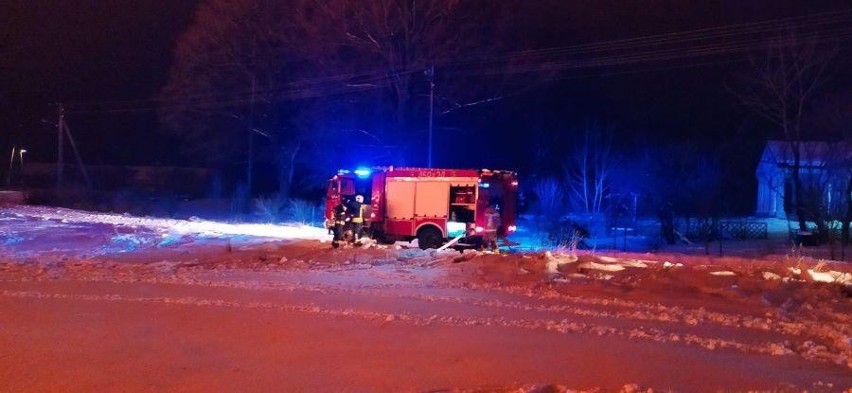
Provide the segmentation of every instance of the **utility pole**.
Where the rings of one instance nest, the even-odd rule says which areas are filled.
[[[429,107],[428,136],[428,152],[427,167],[432,168],[433,140],[433,124],[434,102],[434,91],[435,85],[434,81],[435,77],[435,68],[433,64],[428,71],[427,69],[427,74],[430,87],[430,103]]]
[[[248,156],[246,181],[247,193],[247,197],[251,198],[253,178],[253,152],[254,114],[255,101],[256,81],[254,74],[252,70],[251,89],[251,97],[249,118],[248,125]]]
[[[63,122],[62,124],[67,137],[70,144],[77,164],[80,170],[86,184],[87,188],[92,189],[92,184],[86,168],[82,161],[79,151],[76,146],[75,142],[66,123],[63,118]]]
[[[63,148],[64,144],[63,137],[63,130],[65,122],[64,117],[65,116],[64,105],[60,103],[58,106],[57,137],[57,145],[58,153],[57,157],[56,180],[56,189],[59,190],[63,187],[63,179],[64,159]]]
[[[57,169],[57,177],[56,186],[57,190],[61,190],[63,185],[64,161],[64,138],[66,135],[69,141],[77,163],[87,187],[92,189],[92,184],[70,131],[65,120],[65,110],[63,104],[59,104],[59,116],[57,126],[57,140],[58,144]]]

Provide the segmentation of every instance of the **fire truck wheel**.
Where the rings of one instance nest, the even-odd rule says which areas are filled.
[[[438,229],[431,226],[427,226],[419,230],[417,237],[419,246],[422,249],[436,249],[440,247],[443,241],[441,233]]]

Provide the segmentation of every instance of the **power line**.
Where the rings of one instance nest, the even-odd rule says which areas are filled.
[[[563,71],[587,68],[599,68],[726,55],[747,52],[757,47],[777,40],[781,33],[809,28],[807,32],[801,33],[796,38],[807,40],[828,36],[832,41],[841,42],[852,38],[852,11],[835,13],[824,13],[741,24],[699,29],[687,31],[512,53],[500,56],[473,58],[441,62],[450,76],[481,75],[488,76]],[[279,89],[258,90],[257,94],[270,97],[273,102],[347,94],[388,87],[390,77],[422,72],[422,67],[389,72],[385,70],[328,75],[310,79],[295,81]],[[247,104],[251,94],[247,92],[220,95],[199,94],[173,98],[163,98],[69,103],[69,111],[76,113],[111,113],[144,112],[166,108],[184,106],[199,110],[210,110],[230,106]],[[521,59],[530,63],[520,65],[508,64]],[[813,30],[814,26],[823,26],[823,30]],[[695,66],[709,63],[699,61]]]
[[[386,70],[368,73],[354,73],[329,76],[292,82],[289,89],[258,90],[256,94],[264,95],[275,94],[278,100],[297,98],[307,98],[354,92],[385,87],[388,76]],[[200,94],[175,99],[161,98],[133,100],[122,100],[87,102],[69,102],[68,106],[76,113],[140,111],[153,110],[163,106],[176,105],[196,105],[237,104],[244,103],[250,98],[251,93],[224,94],[220,96]],[[353,78],[358,78],[358,85],[341,89],[339,84]],[[393,75],[405,75],[423,72],[419,69],[412,69],[398,72]],[[334,92],[313,92],[309,89],[327,89],[336,88],[342,91]],[[98,108],[99,106],[112,105],[131,105],[131,108]],[[143,104],[149,104],[149,106],[139,107]]]
[[[545,48],[537,50],[523,51],[504,55],[503,58],[575,54],[607,50],[635,49],[642,46],[672,44],[676,44],[700,40],[719,39],[748,34],[773,32],[775,33],[792,31],[805,28],[812,28],[817,25],[834,24],[843,28],[848,27],[852,19],[852,11],[811,14],[802,16],[715,27],[638,37],[558,47]],[[476,61],[483,58],[473,57],[467,60],[461,60],[455,63],[462,63],[466,61]],[[490,56],[485,59],[492,60],[496,58]]]
[[[569,59],[558,61],[535,63],[520,66],[507,70],[493,70],[494,74],[513,73],[526,73],[585,68],[594,68],[663,61],[734,54],[739,53],[746,53],[761,43],[766,43],[766,39],[754,39],[749,41],[732,42],[727,44],[716,44],[708,46],[695,46],[684,48],[666,48],[642,52],[603,56],[579,59]],[[852,29],[841,32],[835,32],[831,37],[836,41],[842,41],[852,39]],[[453,74],[468,75],[481,73],[477,70],[467,70],[463,71],[452,71]],[[811,34],[797,36],[802,39],[811,39],[820,38],[821,34]]]

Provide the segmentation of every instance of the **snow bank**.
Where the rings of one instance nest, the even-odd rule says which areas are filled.
[[[736,276],[736,273],[732,271],[714,271],[709,273],[712,275],[717,276]]]
[[[598,270],[603,271],[614,272],[621,271],[627,269],[619,264],[604,264],[593,262],[586,262],[579,265],[578,268],[581,269]]]
[[[846,272],[840,272],[832,270],[826,271],[822,271],[822,265],[821,264],[812,269],[803,269],[795,267],[790,267],[788,270],[794,279],[800,279],[815,282],[829,283],[842,285],[848,287],[852,287],[852,273]]]
[[[835,271],[819,272],[813,269],[809,269],[806,271],[811,280],[817,282],[834,283],[846,286],[852,286],[852,273],[844,273]]]
[[[552,273],[554,274],[559,273],[558,268],[562,265],[578,262],[578,257],[575,255],[569,255],[559,254],[555,256],[549,251],[544,254],[546,259],[546,268],[548,273]]]
[[[330,236],[325,229],[305,225],[289,224],[278,225],[274,224],[226,223],[194,219],[186,220],[130,216],[126,214],[116,214],[88,212],[62,208],[53,208],[33,206],[17,206],[15,214],[48,220],[57,220],[63,223],[93,223],[108,224],[133,228],[149,228],[157,230],[164,234],[163,238],[169,238],[170,235],[195,234],[209,236],[246,236],[285,239],[302,239],[327,240]]]

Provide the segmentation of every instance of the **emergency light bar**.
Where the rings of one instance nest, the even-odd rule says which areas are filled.
[[[361,178],[366,178],[370,176],[371,172],[371,170],[366,168],[359,168],[354,171],[354,174]]]

